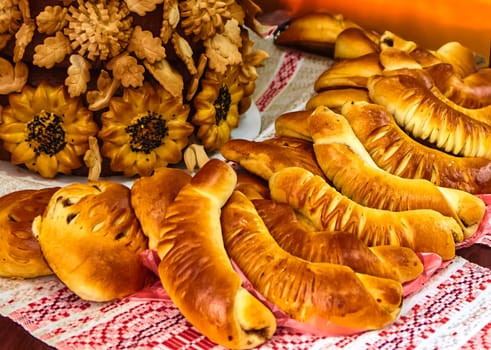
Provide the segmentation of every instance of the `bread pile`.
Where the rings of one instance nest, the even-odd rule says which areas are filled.
[[[241,114],[249,108],[257,74],[256,67],[260,66],[268,56],[266,52],[254,49],[246,26],[247,14],[238,2],[207,0],[147,0],[92,0],[44,1],[10,0],[0,2],[0,158],[28,168],[46,178],[52,178],[59,174],[89,175],[93,181],[101,174],[150,175],[155,168],[179,163],[188,144],[201,144],[210,152],[219,149],[238,125]]]

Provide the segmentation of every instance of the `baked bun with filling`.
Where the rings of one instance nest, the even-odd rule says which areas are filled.
[[[53,187],[36,190],[21,190],[10,193],[0,197],[0,277],[19,278],[32,278],[51,274],[53,273],[46,262],[43,255],[39,244],[32,232],[32,223],[35,217],[42,214],[50,199],[53,193],[57,191],[58,187]]]
[[[99,181],[86,184],[73,183],[61,188],[53,194],[43,214],[36,217],[33,223],[33,230],[39,241],[43,253],[51,269],[68,288],[82,299],[99,302],[124,297],[146,286],[152,276],[149,270],[144,267],[140,260],[140,253],[148,247],[147,237],[143,233],[130,203],[130,189],[121,184],[107,181]]]

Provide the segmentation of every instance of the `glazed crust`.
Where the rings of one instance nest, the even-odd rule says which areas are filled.
[[[266,342],[275,333],[276,323],[273,314],[260,302],[242,287],[240,277],[233,269],[223,243],[220,219],[221,208],[229,198],[235,187],[237,178],[233,169],[223,161],[216,159],[211,159],[197,172],[190,182],[182,188],[172,204],[168,208],[160,229],[161,237],[157,250],[161,261],[159,265],[159,274],[162,284],[172,300],[189,322],[213,342],[231,348],[251,348]]]
[[[0,197],[0,277],[19,278],[31,278],[53,274],[44,258],[39,244],[32,231],[32,224],[35,217],[42,214],[48,203],[52,195],[57,191],[58,187],[54,187],[35,190],[21,190],[10,193]]]
[[[457,157],[428,146],[416,141],[404,132],[397,124],[394,118],[384,107],[374,104],[355,103],[345,105],[342,112],[349,122],[354,132],[378,166],[396,175],[406,178],[416,178],[428,180],[442,187],[458,189],[474,194],[491,192],[491,161],[481,157]]]
[[[106,301],[126,296],[146,286],[151,280],[151,273],[140,262],[140,253],[147,248],[147,239],[144,235],[130,205],[130,189],[121,184],[107,181],[99,181],[86,184],[70,184],[59,189],[52,197],[43,215],[35,218],[33,229],[38,238],[43,253],[49,265],[62,282],[72,291],[84,300],[95,301]]]
[[[347,332],[354,330],[358,331],[380,328],[392,322],[399,312],[402,299],[402,289],[400,283],[392,280],[354,272],[351,268],[342,265],[307,261],[289,254],[278,245],[267,229],[251,202],[242,193],[235,191],[222,211],[222,221],[224,241],[230,255],[257,290],[267,299],[272,302],[294,319],[322,330],[330,323],[338,327],[343,327]]]
[[[340,230],[353,233],[369,246],[390,245],[390,244],[407,247],[419,252],[432,252],[438,254],[445,260],[455,257],[455,244],[454,237],[462,236],[462,230],[455,220],[431,209],[421,209],[396,212],[365,207],[342,195],[320,177],[316,176],[304,169],[291,167],[282,170],[276,173],[270,178],[269,183],[271,198],[282,203],[287,203],[310,219],[318,230]]]

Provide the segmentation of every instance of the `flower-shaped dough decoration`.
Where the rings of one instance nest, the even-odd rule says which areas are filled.
[[[230,136],[231,130],[238,126],[240,115],[249,107],[257,76],[255,69],[269,56],[261,50],[254,51],[253,45],[244,26],[245,12],[236,0],[48,0],[41,3],[24,0],[5,0],[0,5],[0,54],[5,49],[10,61],[2,65],[10,72],[20,72],[24,64],[34,68],[33,72],[56,70],[54,81],[60,84],[52,89],[62,88],[70,98],[80,99],[82,107],[92,112],[93,122],[103,129],[99,133],[95,132],[104,157],[109,158],[112,172],[122,172],[128,176],[148,174],[155,167],[180,162],[185,148],[192,142],[199,142],[209,151],[217,150]],[[130,127],[129,116],[148,114],[149,120],[162,115],[158,107],[153,115],[151,109],[139,104],[129,106],[132,100],[147,94],[151,90],[162,91],[163,106],[170,101],[183,108],[179,113],[179,120],[186,121],[174,143],[153,124],[145,124],[149,129],[145,137],[155,140],[156,147],[149,152],[147,148],[131,146],[126,132],[126,141],[121,143],[123,132],[118,137],[118,145],[124,148],[124,152],[113,151],[114,139],[107,130],[111,128],[118,135],[115,125]],[[30,70],[27,77],[6,74],[3,95],[25,94],[21,86],[36,88],[39,80]],[[114,114],[114,107],[121,104],[128,104],[122,112]],[[143,97],[144,103],[153,103],[151,98]],[[0,122],[5,122],[6,117],[1,114]],[[40,172],[38,167],[30,167],[34,171]],[[56,76],[63,71],[63,79]],[[173,124],[166,120],[166,128]]]

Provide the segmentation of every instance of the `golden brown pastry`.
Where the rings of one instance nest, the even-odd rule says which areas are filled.
[[[32,278],[51,274],[53,273],[46,262],[43,255],[39,244],[32,232],[32,223],[35,217],[42,214],[50,199],[53,194],[58,188],[56,187],[50,187],[37,190],[21,190],[10,193],[0,197],[0,277],[19,278]]]
[[[292,137],[300,139],[307,141],[312,141],[308,127],[308,118],[312,112],[308,110],[298,110],[300,111],[287,112],[282,114],[276,118],[275,123],[275,136],[281,136]]]
[[[250,199],[269,199],[269,188],[267,182],[263,179],[247,171],[237,171],[237,183],[234,189],[243,193]]]
[[[419,80],[409,75],[399,75],[383,76],[379,75],[371,77],[368,81],[369,96],[372,101],[385,107],[394,117],[399,125],[414,138],[423,140],[446,152],[461,156],[472,157],[482,157],[491,159],[491,125],[477,121],[451,108],[440,100]]]
[[[367,84],[368,78],[374,75],[382,74],[383,68],[379,61],[379,53],[370,53],[363,56],[337,61],[322,73],[317,79],[314,84],[314,90],[317,92],[332,88],[350,87],[357,88],[366,88]]]
[[[369,102],[369,98],[368,93],[365,89],[353,88],[338,88],[340,89],[325,90],[318,93],[312,96],[307,102],[305,109],[308,110],[313,110],[319,106],[325,106],[335,111],[339,111],[344,104],[348,102],[355,101],[364,101]]]
[[[313,174],[302,168],[290,167],[273,174],[269,180],[270,193],[272,199],[282,203],[287,203],[311,220],[318,230],[339,230],[353,233],[369,246],[388,245],[395,245],[407,247],[419,252],[430,252],[438,254],[445,260],[453,258],[455,254],[455,244],[454,237],[462,236],[462,230],[455,220],[436,211],[428,209],[421,209],[396,212],[366,207],[361,205],[342,195],[320,177]]]
[[[269,301],[273,303],[295,320],[323,331],[334,325],[341,334],[346,334],[384,327],[393,321],[399,313],[402,300],[402,288],[399,282],[392,280],[354,272],[350,267],[336,264],[312,262],[293,256],[281,248],[270,234],[251,202],[241,192],[235,191],[222,210],[222,222],[224,242],[230,256],[255,288],[259,292]]]
[[[151,176],[141,177],[135,180],[131,188],[131,204],[140,223],[144,234],[148,237],[148,247],[155,250],[160,239],[159,229],[168,207],[172,202],[182,187],[190,181],[191,175],[181,169],[173,168],[161,167],[156,169]]]
[[[239,139],[229,140],[221,149],[222,155],[228,160],[236,162],[250,172],[266,180],[275,172],[283,168],[291,166],[300,166],[320,176],[324,177],[323,173],[316,162],[312,147],[312,143],[300,139],[282,136],[260,141],[254,141]]]
[[[378,41],[375,37],[374,39],[375,34],[369,36],[365,30],[355,27],[345,28],[342,32],[340,32],[336,38],[334,50],[334,58],[338,60],[359,57],[370,53],[379,52]]]
[[[161,262],[159,266],[159,275],[165,289],[174,303],[190,323],[212,341],[223,346],[240,349],[256,347],[271,338],[276,328],[276,321],[271,311],[241,286],[241,278],[233,269],[223,243],[220,219],[221,208],[229,198],[236,185],[237,178],[234,170],[226,163],[217,159],[211,159],[197,172],[190,182],[182,188],[172,204],[168,208],[160,229],[161,239],[157,249]]]
[[[142,265],[139,254],[147,248],[147,239],[141,229],[130,203],[130,189],[121,184],[107,181],[98,181],[87,184],[74,183],[61,188],[53,194],[43,214],[36,217],[33,223],[33,232],[37,237],[43,253],[50,267],[60,280],[73,292],[84,300],[101,302],[124,297],[144,287],[150,282],[151,272]]]
[[[457,157],[427,146],[414,140],[399,127],[391,114],[383,107],[377,104],[356,103],[344,105],[342,113],[349,122],[352,129],[372,158],[379,167],[394,174],[405,178],[426,179],[439,186],[462,190],[474,194],[491,192],[491,161],[484,158],[470,157]]]
[[[348,266],[356,272],[397,280],[402,283],[412,280],[419,276],[423,270],[423,265],[416,253],[409,248],[390,245],[374,247],[369,247],[353,234],[340,231],[316,231],[312,224],[303,215],[296,213],[290,205],[265,199],[251,200],[260,217],[279,246],[291,254],[312,262],[324,262]]]
[[[314,149],[317,161],[326,176],[338,191],[356,202],[368,207],[396,211],[419,209],[433,209],[444,215],[454,218],[461,227],[463,235],[454,237],[458,242],[473,235],[477,230],[485,212],[485,205],[482,200],[466,192],[453,189],[441,188],[426,180],[420,179],[406,179],[390,173],[378,167],[373,161],[351,128],[346,118],[324,107],[318,107],[309,118],[309,126],[314,144]],[[355,104],[349,104],[344,110],[349,110]]]

